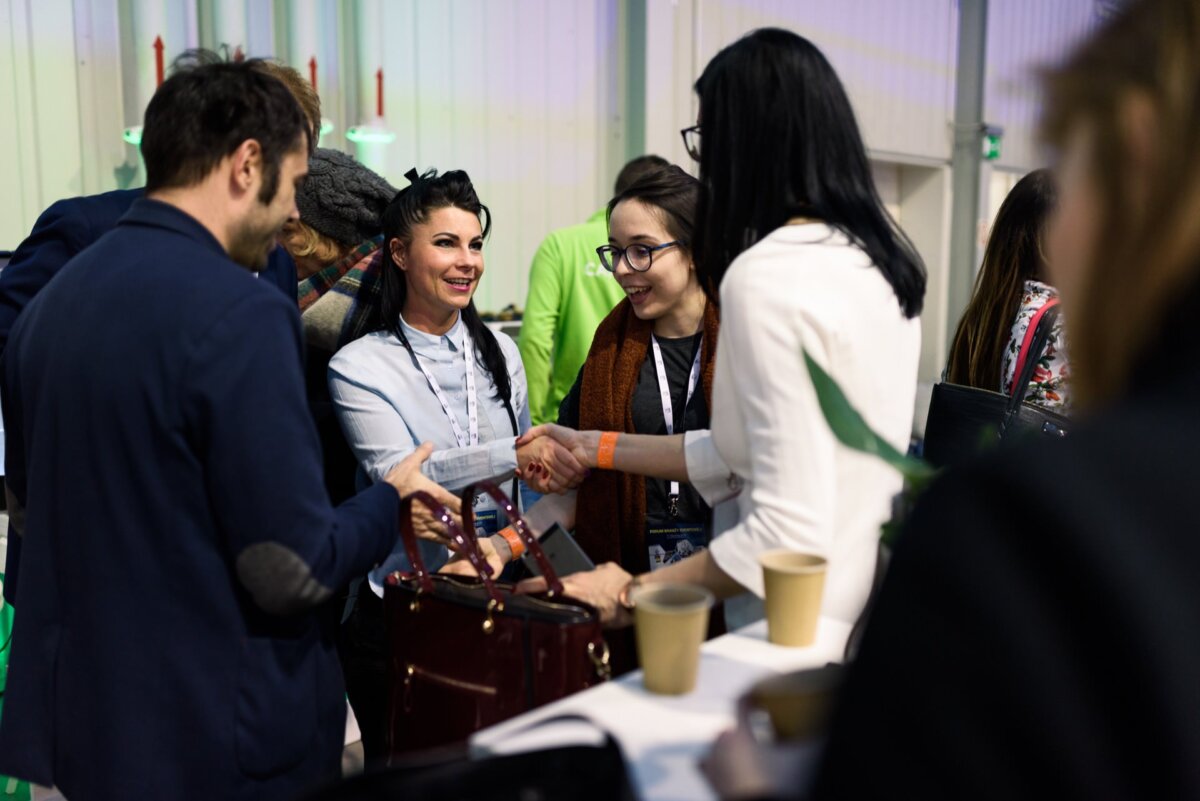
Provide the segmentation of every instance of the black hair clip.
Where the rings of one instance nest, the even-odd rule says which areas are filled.
[[[405,174],[405,178],[407,178],[411,183],[415,184],[420,178],[420,176],[415,167],[408,170]]]

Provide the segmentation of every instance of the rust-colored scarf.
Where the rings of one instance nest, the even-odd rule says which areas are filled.
[[[632,398],[642,366],[648,354],[653,322],[638,319],[626,298],[609,314],[598,328],[584,366],[580,400],[579,430],[597,430],[633,433]],[[649,567],[645,539],[645,485],[643,477],[611,471],[594,471],[581,486],[577,497],[576,540],[595,563],[614,561],[634,575],[644,573]],[[704,311],[701,362],[701,384],[710,411],[712,400],[712,386],[719,322],[718,305],[710,298]]]

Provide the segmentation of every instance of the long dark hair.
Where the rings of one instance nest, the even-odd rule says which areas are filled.
[[[1028,174],[1017,183],[1001,205],[991,231],[972,298],[958,325],[949,354],[947,381],[996,391],[1001,383],[1001,363],[1021,301],[1024,281],[1038,278],[1043,264],[1041,244],[1045,223],[1056,202],[1056,189],[1048,170],[1038,170]]]
[[[400,321],[408,289],[405,275],[391,257],[391,242],[398,239],[403,243],[411,242],[412,227],[426,221],[432,212],[441,208],[454,207],[471,213],[481,220],[483,238],[490,233],[492,218],[489,210],[479,199],[467,173],[461,170],[449,171],[439,176],[435,169],[418,176],[414,170],[406,174],[412,185],[400,190],[383,213],[384,253],[386,258],[394,262],[382,269],[379,314],[374,330],[385,330],[395,335],[411,355],[412,348]],[[510,405],[512,398],[512,389],[506,360],[494,333],[482,321],[472,300],[461,312],[462,319],[473,341],[476,352],[488,373],[496,390],[495,397]]]
[[[790,31],[770,28],[755,31],[719,52],[708,64],[695,86],[700,102],[700,180],[704,187],[699,204],[700,236],[696,244],[697,269],[717,287],[734,257],[795,216],[814,218],[838,229],[864,250],[891,285],[906,316],[911,319],[921,312],[926,280],[922,263],[912,244],[889,217],[877,193],[853,111],[841,83],[830,64],[813,44]]]

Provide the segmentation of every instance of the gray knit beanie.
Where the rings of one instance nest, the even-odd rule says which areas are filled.
[[[354,246],[382,232],[382,214],[397,192],[386,180],[344,153],[335,150],[318,148],[310,159],[308,174],[296,199],[301,221],[320,233],[344,245]]]

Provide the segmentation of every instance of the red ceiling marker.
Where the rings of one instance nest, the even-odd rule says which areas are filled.
[[[315,56],[310,58],[309,64],[310,80],[313,90],[316,91],[318,87],[317,72],[318,65]]]
[[[153,44],[155,52],[156,66],[156,86],[161,86],[164,79],[164,66],[163,55],[164,45],[161,36],[157,36]]]
[[[245,60],[245,55],[242,46],[238,45],[235,49],[233,57],[233,62],[241,62]]]
[[[377,90],[377,116],[381,119],[384,115],[383,84],[383,71],[380,67],[376,74]]]

